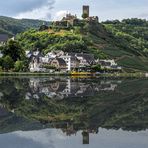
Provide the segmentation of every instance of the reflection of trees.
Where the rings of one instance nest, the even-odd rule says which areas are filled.
[[[25,91],[26,91],[25,88],[25,83],[24,85],[25,81],[23,79],[19,80],[21,79],[2,79],[0,85],[0,90],[3,95],[2,94],[1,101],[2,103],[6,103],[9,107],[11,109],[17,108],[20,102],[23,100]]]
[[[51,80],[40,82],[42,81],[37,82],[32,89],[29,85],[31,80],[22,78],[23,79],[7,79],[0,79],[0,90],[3,95],[1,98],[1,103],[6,105],[7,108],[11,110],[14,109],[16,115],[19,115],[28,119],[34,120],[35,119],[43,123],[50,123],[50,126],[60,128],[69,135],[74,134],[79,130],[86,131],[90,133],[98,133],[98,127],[112,128],[117,129],[121,128],[125,130],[129,130],[134,131],[148,129],[148,116],[147,118],[148,110],[148,89],[147,91],[148,85],[147,80],[125,80],[113,91],[99,91],[93,96],[85,95],[88,97],[82,97],[82,95],[73,97],[69,97],[63,100],[57,99],[56,97],[60,98],[62,96],[54,96],[55,98],[49,99],[49,97],[40,93],[41,87],[47,86],[50,91],[51,87],[48,85],[55,86],[54,89],[59,90],[59,83],[63,84],[61,85],[61,91],[65,86],[65,80]],[[102,81],[98,79],[85,79],[75,79],[77,80],[71,79],[77,87],[80,82],[90,86],[82,89],[86,91],[86,93],[92,89],[92,93],[94,88],[99,88]],[[31,96],[30,99],[25,99],[26,93],[30,93]],[[38,93],[39,98],[33,98],[33,95]],[[40,85],[35,85],[38,83]]]

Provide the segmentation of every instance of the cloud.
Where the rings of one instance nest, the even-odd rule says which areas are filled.
[[[148,0],[138,0],[130,1],[130,3],[129,4],[129,0],[94,0],[83,0],[76,2],[76,0],[0,0],[0,15],[13,17],[20,18],[29,18],[36,19],[49,20],[53,19],[54,20],[58,20],[62,18],[65,14],[67,12],[64,10],[68,10],[73,14],[77,14],[79,18],[80,16],[81,18],[82,10],[82,5],[87,4],[85,5],[90,5],[90,15],[98,15],[100,19],[100,20],[113,19],[120,19],[133,17],[137,17],[148,18],[147,15],[148,11],[147,10]],[[54,5],[54,10],[53,8]]]
[[[55,0],[10,0],[9,2],[7,1],[2,1],[0,7],[0,15],[5,15],[17,18],[27,18],[49,20],[51,16],[51,11],[55,2]]]
[[[148,18],[148,11],[147,13],[143,13],[138,16],[139,17],[144,18]]]
[[[45,20],[50,20],[51,18],[51,14],[52,6],[50,5],[45,5],[47,6],[43,6],[39,8],[33,9],[33,10],[20,13],[16,16],[14,17],[19,19],[24,18],[36,19]]]
[[[65,16],[67,15],[65,14],[69,13],[65,10],[63,10],[56,12],[56,13],[53,19],[54,20],[60,20]]]
[[[58,143],[56,142],[60,140],[65,140],[67,138],[61,130],[51,129],[44,129],[42,130],[26,131],[17,131],[13,133],[15,135],[19,137],[24,139],[31,140],[35,143],[37,143],[43,147],[41,148],[47,148],[47,147],[51,148],[55,148],[57,146],[54,146]]]
[[[3,1],[1,1],[0,8],[0,13],[7,14],[11,14],[13,15],[18,13],[23,12],[30,10],[34,9],[32,8],[37,8],[45,4],[45,2],[46,4],[48,0],[9,0],[9,2],[5,0]]]

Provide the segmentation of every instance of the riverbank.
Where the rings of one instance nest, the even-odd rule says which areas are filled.
[[[68,76],[71,74],[67,73],[42,73],[34,72],[36,73],[26,72],[0,72],[0,76]]]
[[[144,78],[148,77],[146,73],[106,73],[104,74],[100,74],[100,77],[119,77],[123,78],[121,77],[130,78],[134,78],[132,77],[137,78]]]
[[[101,73],[93,75],[72,75],[69,73],[38,73],[22,72],[0,72],[0,76],[70,76],[77,77],[81,76],[79,77],[86,76],[84,77],[88,76],[91,77],[89,76],[96,77],[94,76],[107,77],[134,77],[139,78],[144,77],[148,77],[148,74],[144,73]]]

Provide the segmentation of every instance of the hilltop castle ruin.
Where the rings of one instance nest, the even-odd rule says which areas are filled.
[[[84,13],[86,17],[84,18],[83,19],[83,20],[77,18],[77,15],[73,15],[70,13],[66,14],[66,16],[62,18],[62,19],[61,21],[57,21],[53,22],[53,26],[58,27],[66,27],[64,28],[68,27],[79,26],[83,21],[94,22],[98,22],[99,20],[98,16],[90,16],[90,12],[89,7],[88,5],[84,5],[82,9],[83,10],[82,15],[83,17]]]

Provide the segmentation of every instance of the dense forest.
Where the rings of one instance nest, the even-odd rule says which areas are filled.
[[[25,31],[26,29],[33,28],[39,28],[39,26],[43,24],[44,21],[39,20],[25,19],[16,19],[8,17],[2,16],[0,16],[0,33],[9,34],[7,35],[13,36],[17,34],[18,33]],[[48,24],[49,24],[49,22],[45,22]]]

